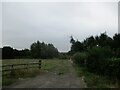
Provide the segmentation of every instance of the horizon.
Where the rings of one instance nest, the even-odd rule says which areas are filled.
[[[9,45],[5,45],[1,47],[0,48],[6,47],[10,47],[14,49],[21,50],[27,49],[30,50],[30,48],[26,48],[18,49],[20,48],[15,48]],[[66,53],[70,51],[71,50],[67,51],[61,51],[57,50],[61,53]],[[120,34],[119,32],[117,33],[116,32],[113,36],[115,35],[115,34]],[[113,39],[113,37],[109,36],[107,37],[109,37]],[[47,44],[51,44],[53,43],[44,43]],[[81,42],[85,41],[83,40],[81,41],[79,42]],[[41,42],[40,40],[41,44],[43,42],[45,41],[43,41]],[[106,33],[107,36],[107,32],[103,32]],[[35,42],[40,41],[38,40],[36,41]],[[100,34],[98,35],[97,33],[98,37]],[[80,41],[77,39],[76,39],[76,40]],[[59,49],[56,47],[55,47],[55,48]],[[93,36],[94,37],[97,35]],[[102,34],[102,33],[101,32],[101,34]],[[74,36],[73,37],[74,39]],[[87,37],[86,36],[86,38],[87,38]],[[53,45],[54,45],[55,44],[53,44]],[[33,43],[34,43],[34,42],[33,42]]]

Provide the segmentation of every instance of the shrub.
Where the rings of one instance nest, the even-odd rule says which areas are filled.
[[[71,57],[66,53],[59,53],[58,58],[61,59],[69,59]]]
[[[103,74],[104,69],[105,71],[106,64],[106,60],[107,58],[111,58],[112,54],[112,52],[110,48],[108,47],[101,47],[97,46],[99,47],[94,47],[88,51],[88,56],[86,64],[87,64],[87,69],[92,72],[98,73],[102,73]]]
[[[119,48],[115,50],[115,57],[120,58],[120,48]]]
[[[87,53],[85,52],[78,52],[74,54],[72,58],[74,63],[82,65],[82,66],[85,65],[87,57]]]
[[[107,62],[106,70],[106,74],[111,77],[114,77],[120,80],[120,58],[111,58],[113,59],[108,59]]]

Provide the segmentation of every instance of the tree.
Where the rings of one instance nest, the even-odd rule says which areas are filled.
[[[91,36],[85,40],[84,41],[84,45],[87,50],[93,47],[94,45],[95,47],[95,40],[93,36]]]
[[[114,45],[113,43],[114,46],[112,47],[116,48],[120,48],[120,32],[119,34],[115,34],[113,37],[114,42],[113,40]]]
[[[2,53],[2,59],[13,59],[14,57],[14,53],[13,48],[9,46],[5,46],[4,48],[3,46]]]
[[[41,54],[41,44],[38,40],[37,42],[35,42],[32,44],[30,48],[31,52],[31,56],[34,58],[40,58]]]
[[[105,34],[107,33],[101,33],[101,35],[99,37],[98,41],[98,45],[103,47],[104,46],[108,46],[107,40],[108,38],[109,37]]]
[[[20,58],[20,51],[16,49],[12,50],[15,52],[13,52],[14,54],[15,59],[16,58]]]
[[[120,32],[119,34],[115,34],[113,37],[113,48],[115,53],[115,57],[116,57],[120,58]]]
[[[75,39],[74,41],[73,36],[70,36],[70,43],[73,44],[75,43]]]
[[[58,55],[58,51],[52,44],[48,44],[46,48],[46,57],[48,58],[52,58],[57,56]]]
[[[38,41],[32,44],[30,49],[31,55],[33,58],[44,58],[42,59],[52,58],[56,57],[58,55],[58,51],[57,48],[54,47],[53,44],[46,44],[43,42],[41,43]]]
[[[30,53],[29,49],[22,49],[24,50],[19,50],[19,57],[22,58],[30,58]]]
[[[84,44],[77,40],[77,41],[74,40],[72,36],[71,35],[70,39],[71,37],[70,42],[72,44],[71,47],[71,51],[68,52],[69,55],[70,53],[70,55],[75,53],[76,52],[82,52],[84,49]]]

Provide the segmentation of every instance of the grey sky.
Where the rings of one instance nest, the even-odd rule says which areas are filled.
[[[30,48],[30,45],[34,42],[38,40],[40,41],[44,41],[46,43],[52,43],[60,51],[66,51],[70,50],[70,44],[69,42],[70,38],[68,38],[72,35],[77,39],[81,41],[87,37],[94,35],[94,36],[103,32],[107,31],[108,36],[109,35],[113,37],[114,33],[118,32],[118,3],[116,2],[106,2],[102,3],[102,2],[97,3],[93,2],[87,3],[89,2],[73,2],[75,3],[69,2],[57,2],[59,3],[51,2],[44,2],[46,3],[40,2],[13,2],[7,3],[9,2],[4,2],[2,6],[2,12],[3,18],[2,16],[3,36],[3,41],[2,45],[9,45],[15,48],[19,49]]]

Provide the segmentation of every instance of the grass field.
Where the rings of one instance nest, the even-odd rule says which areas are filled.
[[[42,69],[49,70],[51,70],[56,67],[59,63],[63,61],[63,60],[56,59],[50,60],[52,59],[43,59],[42,62],[42,67],[41,65]],[[27,63],[39,62],[40,59],[6,59],[2,61],[2,65],[14,64],[18,64]],[[10,67],[5,67],[2,69],[10,69]],[[22,66],[17,66],[14,68],[18,68]]]
[[[36,68],[29,69],[25,70],[26,69],[21,70],[17,70],[12,72],[12,74],[11,76],[11,72],[3,72],[3,75],[5,73],[9,74],[4,76],[3,77],[3,81],[2,82],[3,86],[12,84],[13,83],[18,79],[20,78],[24,78],[31,77],[31,78],[41,74],[43,74],[47,71],[51,71],[55,69],[60,63],[64,63],[62,64],[66,63],[66,60],[52,59],[54,60],[48,59],[44,59],[46,60],[42,60],[42,62],[41,69],[37,68],[39,67],[37,65]],[[2,61],[2,65],[12,64],[16,64],[27,63],[37,62],[41,59],[7,59]],[[15,68],[19,68],[22,66],[15,66],[17,67],[13,67]],[[2,68],[5,69],[10,69],[10,67],[6,67],[8,68]]]
[[[2,61],[3,66],[4,65],[9,64],[16,64],[20,63],[18,64],[25,63],[38,62],[40,60],[38,59],[4,59],[4,60],[0,60],[1,61]]]

